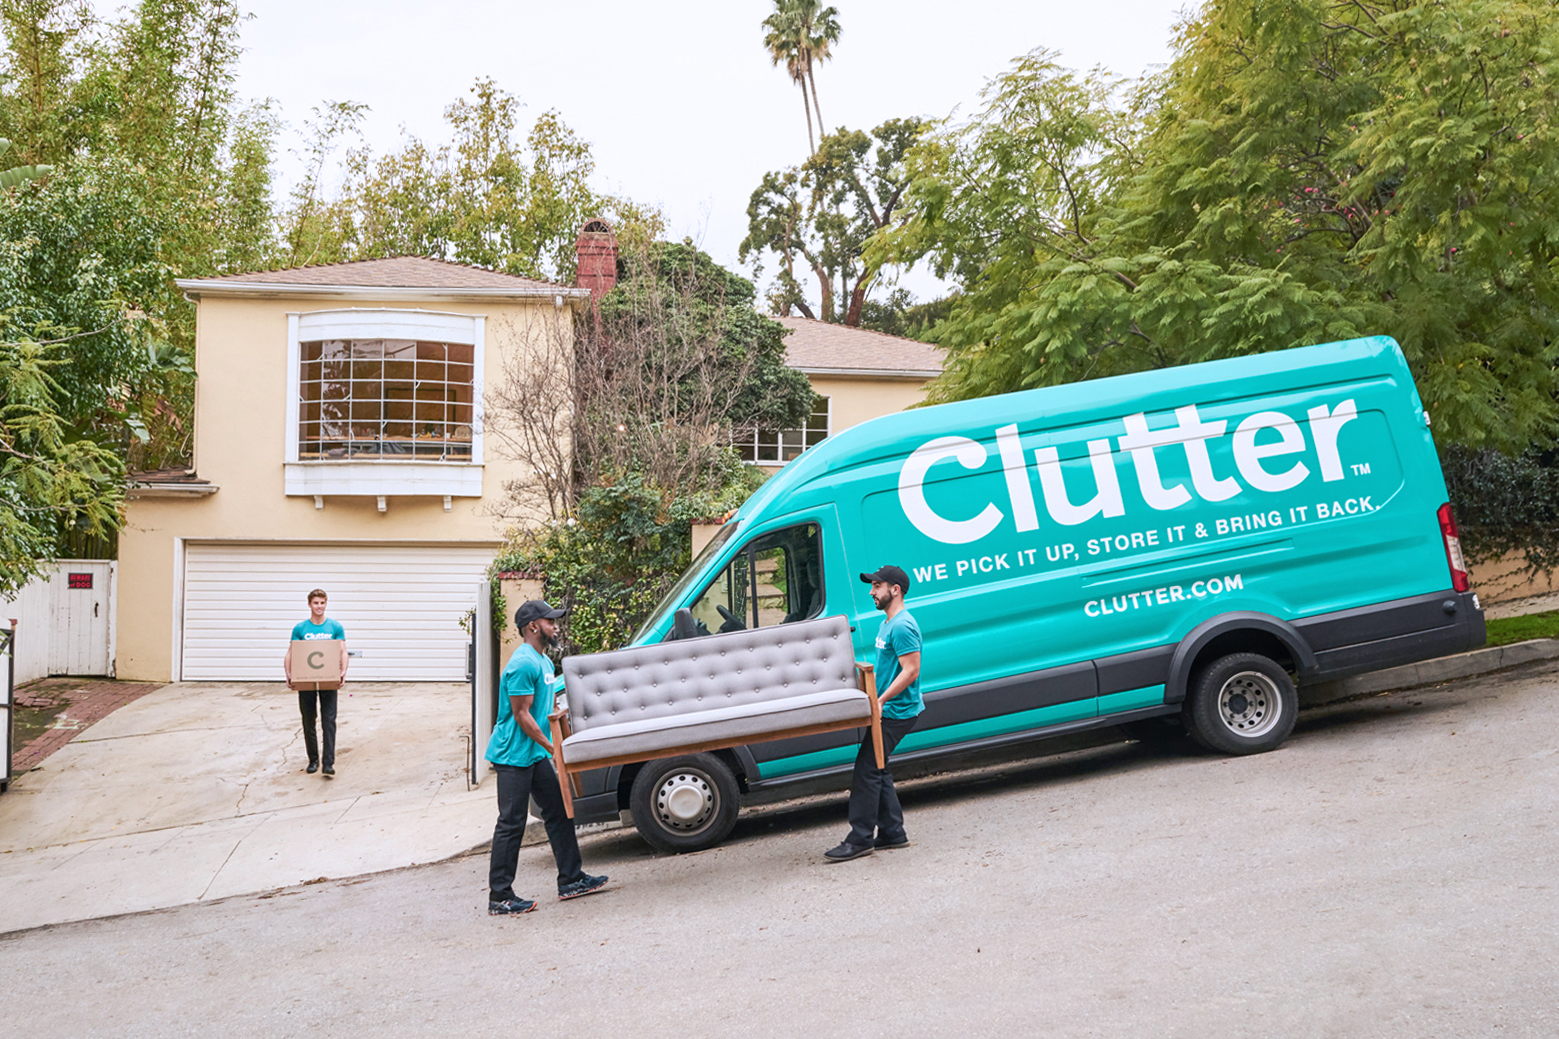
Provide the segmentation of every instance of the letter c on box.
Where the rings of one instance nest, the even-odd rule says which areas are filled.
[[[955,459],[964,469],[976,470],[982,467],[988,456],[986,449],[977,442],[966,437],[946,436],[931,440],[912,452],[901,470],[899,482],[899,499],[905,515],[918,530],[937,541],[949,544],[963,544],[978,540],[991,532],[1003,518],[1003,512],[990,502],[979,515],[967,520],[949,520],[934,512],[925,499],[923,485],[926,474],[935,463],[950,458]]]
[[[306,659],[310,668],[317,669],[322,667],[323,654],[320,650],[309,653]]]

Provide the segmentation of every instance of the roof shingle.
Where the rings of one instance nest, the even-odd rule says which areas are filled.
[[[315,287],[454,289],[510,289],[522,292],[568,291],[570,287],[452,262],[422,257],[399,256],[387,258],[244,273],[191,280],[213,287],[229,284]]]
[[[829,371],[892,374],[929,378],[940,374],[943,368],[942,350],[934,345],[863,329],[800,317],[779,317],[774,319],[791,331],[785,338],[788,364],[804,372]]]

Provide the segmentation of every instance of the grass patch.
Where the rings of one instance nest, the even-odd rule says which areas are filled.
[[[35,693],[29,697],[18,696],[13,704],[13,750],[19,750],[54,726],[60,713],[68,708],[68,702],[64,698],[51,696],[46,693]]]
[[[1559,609],[1535,614],[1486,621],[1487,646],[1500,646],[1532,639],[1559,638]]]

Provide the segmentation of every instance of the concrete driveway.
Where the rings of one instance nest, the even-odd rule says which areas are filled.
[[[658,857],[630,830],[584,837],[585,867],[613,878],[604,894],[562,903],[548,899],[555,868],[545,845],[522,851],[517,889],[544,902],[519,919],[485,915],[485,855],[163,912],[35,930],[0,941],[6,1012],[29,1034],[121,1038],[203,1034],[388,1039],[444,1034],[581,1036],[1141,1037],[1145,1039],[1549,1039],[1559,1032],[1559,905],[1554,878],[1559,862],[1559,666],[1545,665],[1307,711],[1290,742],[1275,753],[1235,759],[1119,742],[904,784],[912,847],[833,866],[820,856],[845,830],[843,794],[745,812],[728,843],[697,855]],[[83,993],[111,992],[112,1015]]]
[[[296,696],[277,683],[184,683],[162,687],[106,717],[13,784],[0,800],[0,931],[170,906],[445,859],[489,840],[495,812],[491,790],[469,791],[466,780],[470,688],[462,684],[349,684],[340,696],[336,777],[307,775]]]

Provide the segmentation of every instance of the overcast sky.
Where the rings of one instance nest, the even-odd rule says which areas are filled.
[[[773,0],[678,0],[659,4],[598,0],[551,3],[452,0],[440,5],[400,0],[245,0],[254,17],[245,24],[238,90],[244,99],[276,98],[289,125],[297,130],[321,101],[351,100],[371,106],[364,135],[377,152],[396,147],[403,129],[434,144],[448,138],[441,111],[487,75],[523,101],[522,128],[551,107],[594,148],[598,189],[660,206],[671,238],[691,237],[720,262],[735,267],[749,195],[766,171],[794,165],[807,155],[806,126],[799,92],[766,56],[760,25]],[[936,118],[974,105],[980,87],[1017,56],[1041,45],[1060,53],[1062,64],[1079,69],[1100,65],[1132,77],[1168,60],[1171,30],[1187,0],[1093,0],[1089,2],[837,0],[842,33],[833,58],[818,74],[819,99],[829,126],[869,129],[887,118],[915,115]],[[280,178],[290,184],[298,139],[290,134],[282,143]],[[911,276],[904,283],[923,299],[938,289],[929,276]]]

